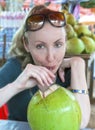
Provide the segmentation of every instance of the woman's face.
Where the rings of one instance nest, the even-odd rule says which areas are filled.
[[[33,32],[27,32],[28,36],[27,35],[28,40],[28,44],[25,44],[25,47],[28,52],[30,52],[31,55],[33,59],[35,64],[38,65],[43,66],[50,70],[51,71],[55,74],[57,71],[59,67],[62,62],[63,58],[65,54],[66,46],[66,42],[65,44],[66,37],[65,30],[62,28],[58,28],[54,27],[48,23],[46,23],[43,28],[37,31]]]

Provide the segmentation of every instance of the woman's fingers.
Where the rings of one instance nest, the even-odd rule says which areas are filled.
[[[45,88],[45,90],[49,88],[49,86],[52,86],[50,85],[54,83],[55,75],[46,68],[45,67],[37,66],[32,65],[30,69],[30,67],[28,68],[29,70],[28,69],[27,74],[28,78],[33,79],[35,79],[37,83],[37,85],[41,86],[42,87],[40,88],[44,90]]]
[[[41,86],[39,83],[38,85],[39,89],[43,92],[45,92],[48,88],[45,86]]]
[[[66,68],[70,68],[71,66],[71,58],[65,58],[62,63],[58,71],[60,79],[63,81],[61,82],[65,82],[65,70]]]
[[[39,84],[42,86],[44,86],[44,83],[41,77],[37,72],[35,73],[36,72],[31,72],[31,78],[34,78],[38,83]]]
[[[18,84],[18,88],[21,90],[19,91],[34,87],[35,85],[39,85],[37,86],[42,90],[40,91],[44,91],[48,89],[54,81],[55,77],[55,75],[51,72],[47,68],[43,67],[30,64],[29,63],[26,67],[16,80],[15,83]]]
[[[44,69],[40,72],[43,72],[39,74],[42,76],[42,77],[45,82],[46,80],[47,85],[53,84],[52,83],[54,82],[55,76],[51,71],[45,68],[42,68]],[[48,84],[48,83],[49,83],[50,84]]]
[[[37,70],[33,70],[31,73],[32,76],[37,80],[40,85],[45,87],[46,85],[48,87],[49,86],[54,82],[54,78],[51,78],[49,74],[43,69],[41,72],[40,69],[35,69]]]
[[[59,76],[62,82],[65,82],[65,77],[64,79],[65,75],[64,71],[61,67],[58,72],[59,74]]]
[[[47,68],[43,67],[42,69],[46,72],[47,72],[50,77],[54,80],[55,79],[55,75],[49,70]]]

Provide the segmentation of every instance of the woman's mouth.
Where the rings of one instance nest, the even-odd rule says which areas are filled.
[[[47,69],[51,71],[55,70],[56,66],[46,66]]]

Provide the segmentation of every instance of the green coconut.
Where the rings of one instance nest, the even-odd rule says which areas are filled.
[[[81,112],[80,107],[73,93],[66,89],[60,86],[55,84],[56,85],[51,86],[51,88],[48,93],[51,93],[49,94],[48,94],[43,97],[43,96],[39,90],[32,98],[28,106],[27,114],[27,118],[30,126],[32,130],[78,130],[80,129],[81,117]],[[58,89],[55,89],[56,87]],[[54,91],[51,90],[53,90],[54,88]]]
[[[66,19],[66,23],[67,23],[73,26],[76,24],[77,24],[77,22],[74,16],[75,15],[70,14],[72,13],[68,13],[65,15]]]
[[[74,37],[77,37],[77,33],[75,32],[73,27],[71,26],[73,25],[67,24],[65,28],[66,28],[67,38],[68,39],[70,39]]]
[[[80,25],[75,25],[74,28],[76,31],[79,37],[84,36],[91,36],[91,32],[88,27],[87,25],[82,25],[78,24]]]
[[[84,43],[85,47],[85,52],[91,54],[91,53],[95,52],[95,43],[94,39],[91,39],[93,38],[86,36],[85,36],[81,37],[81,38]]]
[[[75,55],[80,54],[84,51],[85,47],[84,43],[83,42],[80,38],[76,37],[74,37],[72,38],[68,40],[67,39],[66,45],[67,43],[66,52],[68,54],[77,54]]]

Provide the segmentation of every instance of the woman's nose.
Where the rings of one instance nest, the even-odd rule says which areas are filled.
[[[46,58],[48,62],[52,62],[54,59],[55,58],[55,54],[53,49],[49,49],[47,53],[47,58]]]

